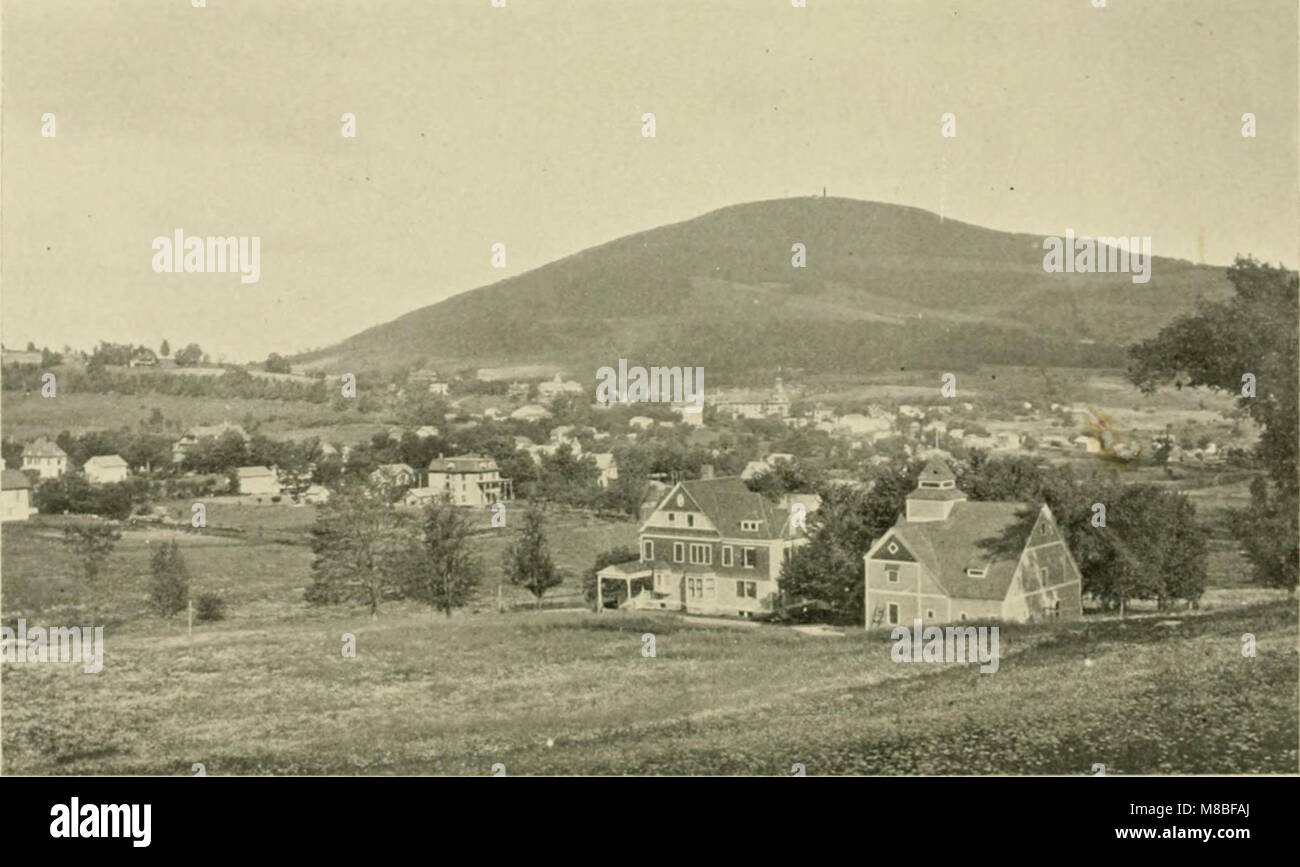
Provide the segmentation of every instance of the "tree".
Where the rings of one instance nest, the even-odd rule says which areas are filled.
[[[163,339],[159,350],[159,357],[169,357],[171,353],[169,342],[165,339]]]
[[[307,589],[307,601],[317,604],[335,604],[347,601],[358,602],[366,606],[372,618],[376,618],[381,602],[386,599],[400,597],[404,569],[409,569],[413,556],[412,549],[419,541],[409,524],[389,505],[369,495],[363,486],[354,484],[337,492],[319,510],[312,529],[313,583]]]
[[[174,360],[177,367],[185,367],[194,366],[200,363],[204,357],[203,350],[195,343],[190,343],[184,348],[176,353]]]
[[[527,588],[535,597],[536,607],[540,609],[541,599],[547,590],[562,583],[562,578],[551,557],[543,526],[543,514],[538,507],[532,506],[525,512],[522,531],[508,546],[503,557],[505,575],[511,584]]]
[[[170,618],[186,608],[189,597],[189,574],[177,544],[174,539],[154,549],[151,559],[152,580],[149,593],[149,603],[151,608],[161,616]]]
[[[1258,555],[1251,558],[1257,580],[1275,586],[1297,587],[1297,564],[1287,553],[1300,547],[1300,511],[1297,507],[1297,443],[1300,414],[1296,376],[1300,344],[1300,277],[1296,272],[1239,256],[1226,273],[1236,295],[1222,302],[1202,302],[1195,313],[1177,318],[1152,338],[1130,348],[1129,378],[1147,394],[1172,380],[1175,386],[1205,386],[1236,395],[1238,408],[1263,428],[1257,451],[1276,491],[1269,509],[1237,524],[1244,546]]]
[[[471,542],[472,528],[470,522],[449,505],[431,504],[425,508],[423,515],[423,544],[405,576],[406,595],[430,605],[450,618],[453,609],[462,607],[471,601],[482,577],[481,563],[474,553]]]
[[[287,374],[292,372],[292,367],[290,361],[279,354],[273,352],[267,358],[264,364],[265,371],[273,373],[282,373]]]
[[[67,526],[64,530],[64,540],[82,562],[84,578],[88,587],[93,586],[104,563],[111,554],[116,544],[121,538],[121,532],[115,524],[107,523],[96,523]]]

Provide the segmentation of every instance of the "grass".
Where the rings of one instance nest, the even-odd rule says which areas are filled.
[[[1002,627],[1000,671],[981,675],[974,666],[893,663],[888,635],[851,630],[842,638],[809,637],[777,626],[732,627],[664,614],[494,612],[490,586],[482,604],[447,619],[411,603],[389,603],[374,621],[358,608],[311,608],[301,600],[311,558],[305,545],[154,529],[128,532],[110,560],[97,593],[106,639],[104,671],[90,676],[74,665],[3,665],[3,768],[10,774],[188,774],[196,761],[212,774],[488,774],[498,761],[512,774],[787,774],[797,761],[811,774],[1090,773],[1093,762],[1107,764],[1107,774],[1296,772],[1297,611],[1293,600],[1211,605],[1197,615]],[[4,618],[22,615],[32,624],[82,624],[75,563],[59,543],[60,518],[3,526]],[[198,592],[220,592],[228,601],[229,620],[198,625],[188,641],[182,621],[161,621],[144,610],[150,545],[178,537]],[[552,538],[569,566],[631,528],[556,515]],[[307,509],[242,507],[291,534],[305,526]],[[1256,658],[1240,655],[1246,631],[1258,639]],[[342,657],[344,632],[356,636],[357,657]],[[217,509],[209,518],[235,525],[241,513]],[[644,633],[656,635],[656,657],[642,656]]]

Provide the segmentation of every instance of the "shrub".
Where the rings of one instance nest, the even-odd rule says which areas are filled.
[[[197,620],[201,622],[211,622],[223,620],[225,616],[225,604],[223,598],[214,593],[207,593],[198,595],[195,615]]]

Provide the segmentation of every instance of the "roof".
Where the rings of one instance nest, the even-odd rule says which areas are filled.
[[[652,571],[653,563],[636,560],[610,564],[599,570],[598,574],[613,573],[617,573],[629,576],[637,576]]]
[[[785,538],[788,510],[777,507],[761,495],[749,490],[745,482],[736,476],[680,482],[681,489],[695,501],[706,516],[725,538],[752,534],[757,539],[774,539]],[[741,531],[741,521],[760,521],[758,531]]]
[[[253,466],[239,467],[236,471],[239,478],[254,478],[259,477],[274,476],[273,471],[264,466]]]
[[[927,462],[920,475],[918,483],[925,481],[937,482],[944,481],[955,481],[956,478],[952,471],[944,461],[933,458]]]
[[[103,469],[127,467],[127,464],[121,456],[113,454],[111,455],[104,455],[94,456],[88,459],[85,463],[85,467],[105,468]]]
[[[1002,600],[1007,594],[1026,539],[1020,539],[1017,546],[1001,546],[996,543],[1008,539],[1007,532],[1020,525],[1022,513],[1031,506],[1018,502],[984,502],[955,502],[947,520],[918,522],[899,521],[887,535],[895,535],[926,566],[948,595],[956,598]],[[985,577],[976,578],[966,575],[967,567],[987,569]]]
[[[436,458],[430,461],[427,469],[432,472],[449,473],[475,473],[496,471],[498,467],[494,459],[488,456],[476,454],[469,454],[448,458]]]
[[[45,437],[40,437],[25,447],[23,453],[23,457],[67,457],[66,452],[53,441]]]
[[[32,487],[30,479],[25,474],[18,470],[4,469],[0,474],[0,487],[4,490],[10,490],[29,489]]]
[[[391,463],[377,466],[371,475],[378,474],[382,474],[389,477],[392,477],[400,474],[415,475],[415,471],[410,465],[403,463]]]
[[[185,436],[197,439],[208,437],[219,437],[227,431],[235,431],[245,439],[249,439],[248,435],[240,425],[224,422],[216,425],[194,426],[185,431]]]

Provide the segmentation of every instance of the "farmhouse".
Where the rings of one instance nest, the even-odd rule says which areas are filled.
[[[126,480],[129,470],[127,463],[117,454],[90,457],[84,464],[83,471],[87,480],[94,484],[100,484],[118,482]]]
[[[735,391],[725,394],[713,402],[718,412],[735,418],[758,419],[771,417],[784,418],[790,414],[791,401],[784,388],[781,378],[777,377],[772,389],[767,392],[755,392]]]
[[[512,480],[500,478],[498,465],[491,457],[473,454],[448,458],[439,457],[431,461],[428,467],[428,478],[427,487],[414,489],[407,495],[415,495],[416,499],[444,498],[453,505],[472,506],[484,506],[513,498]]]
[[[238,490],[241,495],[258,497],[279,495],[281,491],[281,485],[274,471],[264,466],[247,466],[237,468]]]
[[[417,484],[418,480],[418,474],[410,465],[403,463],[393,463],[391,464],[382,464],[372,471],[369,477],[371,484],[386,486],[394,488],[408,488]]]
[[[207,438],[219,438],[227,432],[237,433],[246,443],[250,438],[241,426],[224,422],[219,425],[197,426],[188,429],[177,442],[172,445],[173,463],[180,463],[184,461],[186,454],[198,444],[200,440]]]
[[[26,521],[35,510],[30,505],[31,480],[22,472],[17,470],[3,469],[0,473],[0,522],[17,521]]]
[[[1081,616],[1081,574],[1059,531],[1049,507],[1043,505],[1029,523],[1029,506],[1012,502],[970,502],[956,486],[954,474],[943,461],[931,460],[922,472],[917,488],[907,497],[905,515],[864,554],[866,626],[897,625],[919,619],[928,624],[975,619],[995,619],[1019,622]]]
[[[133,351],[129,360],[129,367],[158,367],[158,356],[151,350],[145,347],[138,347]]]
[[[24,447],[22,455],[22,471],[35,470],[41,479],[56,478],[62,475],[67,469],[67,453],[54,442],[45,437],[41,437]]]
[[[693,613],[750,617],[772,610],[777,600],[780,568],[794,549],[808,541],[802,529],[793,526],[788,509],[778,507],[752,491],[737,477],[700,479],[676,484],[651,512],[640,528],[640,560],[613,565],[598,572],[598,611],[603,605],[605,580],[622,581],[630,607],[683,611]]]

